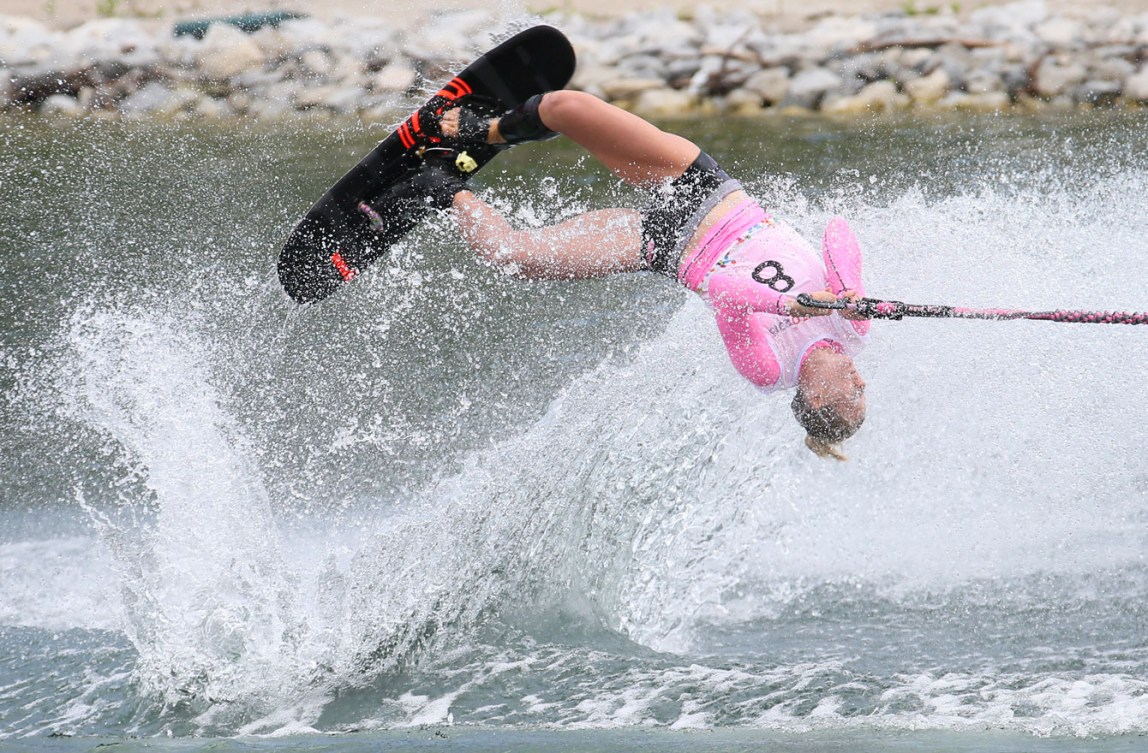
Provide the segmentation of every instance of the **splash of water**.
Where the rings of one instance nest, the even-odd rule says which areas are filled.
[[[129,636],[141,652],[136,674],[146,691],[157,694],[168,707],[196,697],[224,703],[261,684],[271,688],[283,681],[281,654],[289,652],[292,626],[291,581],[267,498],[251,463],[252,450],[222,409],[204,368],[209,356],[184,323],[149,311],[80,311],[74,316],[69,338],[79,363],[70,404],[84,419],[116,439],[145,471],[148,497],[121,499],[117,509],[80,500],[117,558],[121,589],[127,610]]]
[[[462,468],[380,511],[358,510],[313,536],[287,536],[262,481],[258,443],[239,429],[214,383],[213,348],[191,322],[153,310],[83,311],[74,316],[69,336],[74,357],[73,411],[126,447],[144,473],[149,497],[129,500],[131,524],[93,503],[88,506],[116,555],[142,685],[175,707],[193,697],[200,725],[255,732],[314,724],[331,694],[416,660],[423,651],[494,617],[539,614],[576,592],[589,605],[582,615],[659,652],[704,652],[711,626],[766,621],[827,585],[876,589],[892,601],[959,588],[972,582],[1048,573],[1083,574],[1136,562],[1143,547],[1143,473],[1137,455],[1145,440],[1145,397],[1129,390],[1129,377],[1148,366],[1136,331],[1029,323],[901,322],[875,327],[874,342],[859,360],[870,381],[870,420],[852,444],[850,464],[825,464],[803,450],[783,398],[761,396],[739,379],[726,359],[704,304],[686,296],[663,330],[628,357],[610,358],[563,389],[537,420],[464,460]],[[1143,175],[1124,172],[1079,191],[987,190],[931,201],[914,189],[886,202],[848,207],[866,250],[871,292],[913,300],[1024,307],[1134,305],[1143,281],[1130,261],[1145,222],[1114,199],[1143,186]],[[831,209],[761,185],[759,193],[811,236],[817,233]]]

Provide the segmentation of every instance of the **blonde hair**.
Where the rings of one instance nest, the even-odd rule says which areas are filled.
[[[815,409],[809,405],[802,390],[798,388],[791,404],[791,408],[797,421],[807,432],[805,443],[807,447],[821,458],[832,457],[843,462],[848,458],[841,452],[840,443],[854,434],[860,427],[864,419],[854,423],[844,418],[833,405],[826,405]]]
[[[831,457],[839,461],[845,461],[849,459],[841,450],[839,444],[826,441],[807,434],[805,438],[805,445],[819,457],[824,458]]]

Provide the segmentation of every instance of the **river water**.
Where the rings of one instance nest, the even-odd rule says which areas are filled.
[[[805,451],[784,396],[757,394],[729,365],[707,307],[667,281],[645,273],[587,282],[521,282],[475,262],[442,218],[424,224],[385,260],[326,303],[298,308],[277,288],[274,255],[296,218],[384,132],[354,123],[192,125],[4,119],[0,137],[0,746],[23,750],[197,749],[208,736],[217,750],[568,750],[1019,751],[1142,750],[1148,729],[1148,392],[1148,331],[1124,326],[930,320],[879,322],[858,364],[869,382],[869,418],[840,465]],[[915,302],[1007,307],[1148,310],[1148,117],[1137,112],[1030,117],[982,116],[854,122],[790,119],[666,123],[703,144],[763,202],[812,238],[835,213],[850,218],[864,247],[869,294]],[[520,226],[638,200],[561,139],[504,153],[476,182]]]

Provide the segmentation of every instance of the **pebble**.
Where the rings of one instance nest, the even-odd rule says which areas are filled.
[[[937,68],[927,75],[907,82],[904,86],[905,91],[913,101],[926,105],[931,105],[941,100],[951,89],[951,80],[944,68]]]
[[[932,15],[901,12],[817,18],[803,28],[781,30],[774,20],[744,10],[719,11],[702,5],[687,19],[667,10],[638,11],[616,18],[581,17],[554,11],[545,20],[568,33],[580,62],[571,86],[651,117],[717,113],[752,116],[772,111],[857,115],[915,109],[995,110],[1148,105],[1148,14],[1122,14],[1101,4],[1078,16],[1052,14],[1040,0],[979,8],[961,17],[948,9]],[[0,111],[30,111],[61,117],[103,112],[150,118],[224,117],[353,116],[393,123],[395,110],[414,106],[450,73],[524,24],[522,17],[502,17],[490,9],[439,12],[411,31],[401,31],[382,18],[299,19],[249,34],[227,24],[213,24],[202,40],[172,36],[170,24],[123,18],[98,19],[67,31],[54,30],[28,18],[0,15]]]
[[[1148,66],[1137,73],[1130,76],[1125,82],[1123,92],[1125,98],[1133,102],[1148,103]]]
[[[782,102],[789,93],[790,77],[787,69],[780,67],[770,67],[757,71],[748,78],[739,90],[749,93],[755,97],[761,104],[772,105]]]
[[[1034,74],[1034,88],[1037,94],[1050,99],[1064,93],[1071,87],[1083,82],[1087,75],[1087,70],[1082,63],[1066,56],[1060,55],[1043,58]]]
[[[825,68],[819,66],[801,70],[793,76],[789,83],[788,92],[783,104],[795,106],[807,109],[816,109],[824,98],[830,93],[840,89],[843,85],[842,78]]]
[[[247,34],[232,26],[224,24],[213,24],[208,29],[194,57],[197,68],[206,78],[217,81],[224,81],[240,75],[249,70],[256,70],[262,67],[264,62],[264,53],[258,44]]]
[[[40,112],[45,115],[52,116],[78,116],[82,114],[84,110],[77,99],[64,94],[54,94],[47,97],[43,102],[40,108]]]

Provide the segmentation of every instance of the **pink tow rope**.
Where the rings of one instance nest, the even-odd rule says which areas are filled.
[[[1074,323],[1107,324],[1148,324],[1148,313],[1066,310],[1039,312],[1005,309],[978,309],[939,305],[919,305],[869,298],[861,298],[854,301],[819,301],[806,294],[801,294],[796,297],[801,305],[814,308],[855,311],[861,318],[899,320],[905,317],[953,318],[996,320],[1026,319]]]

